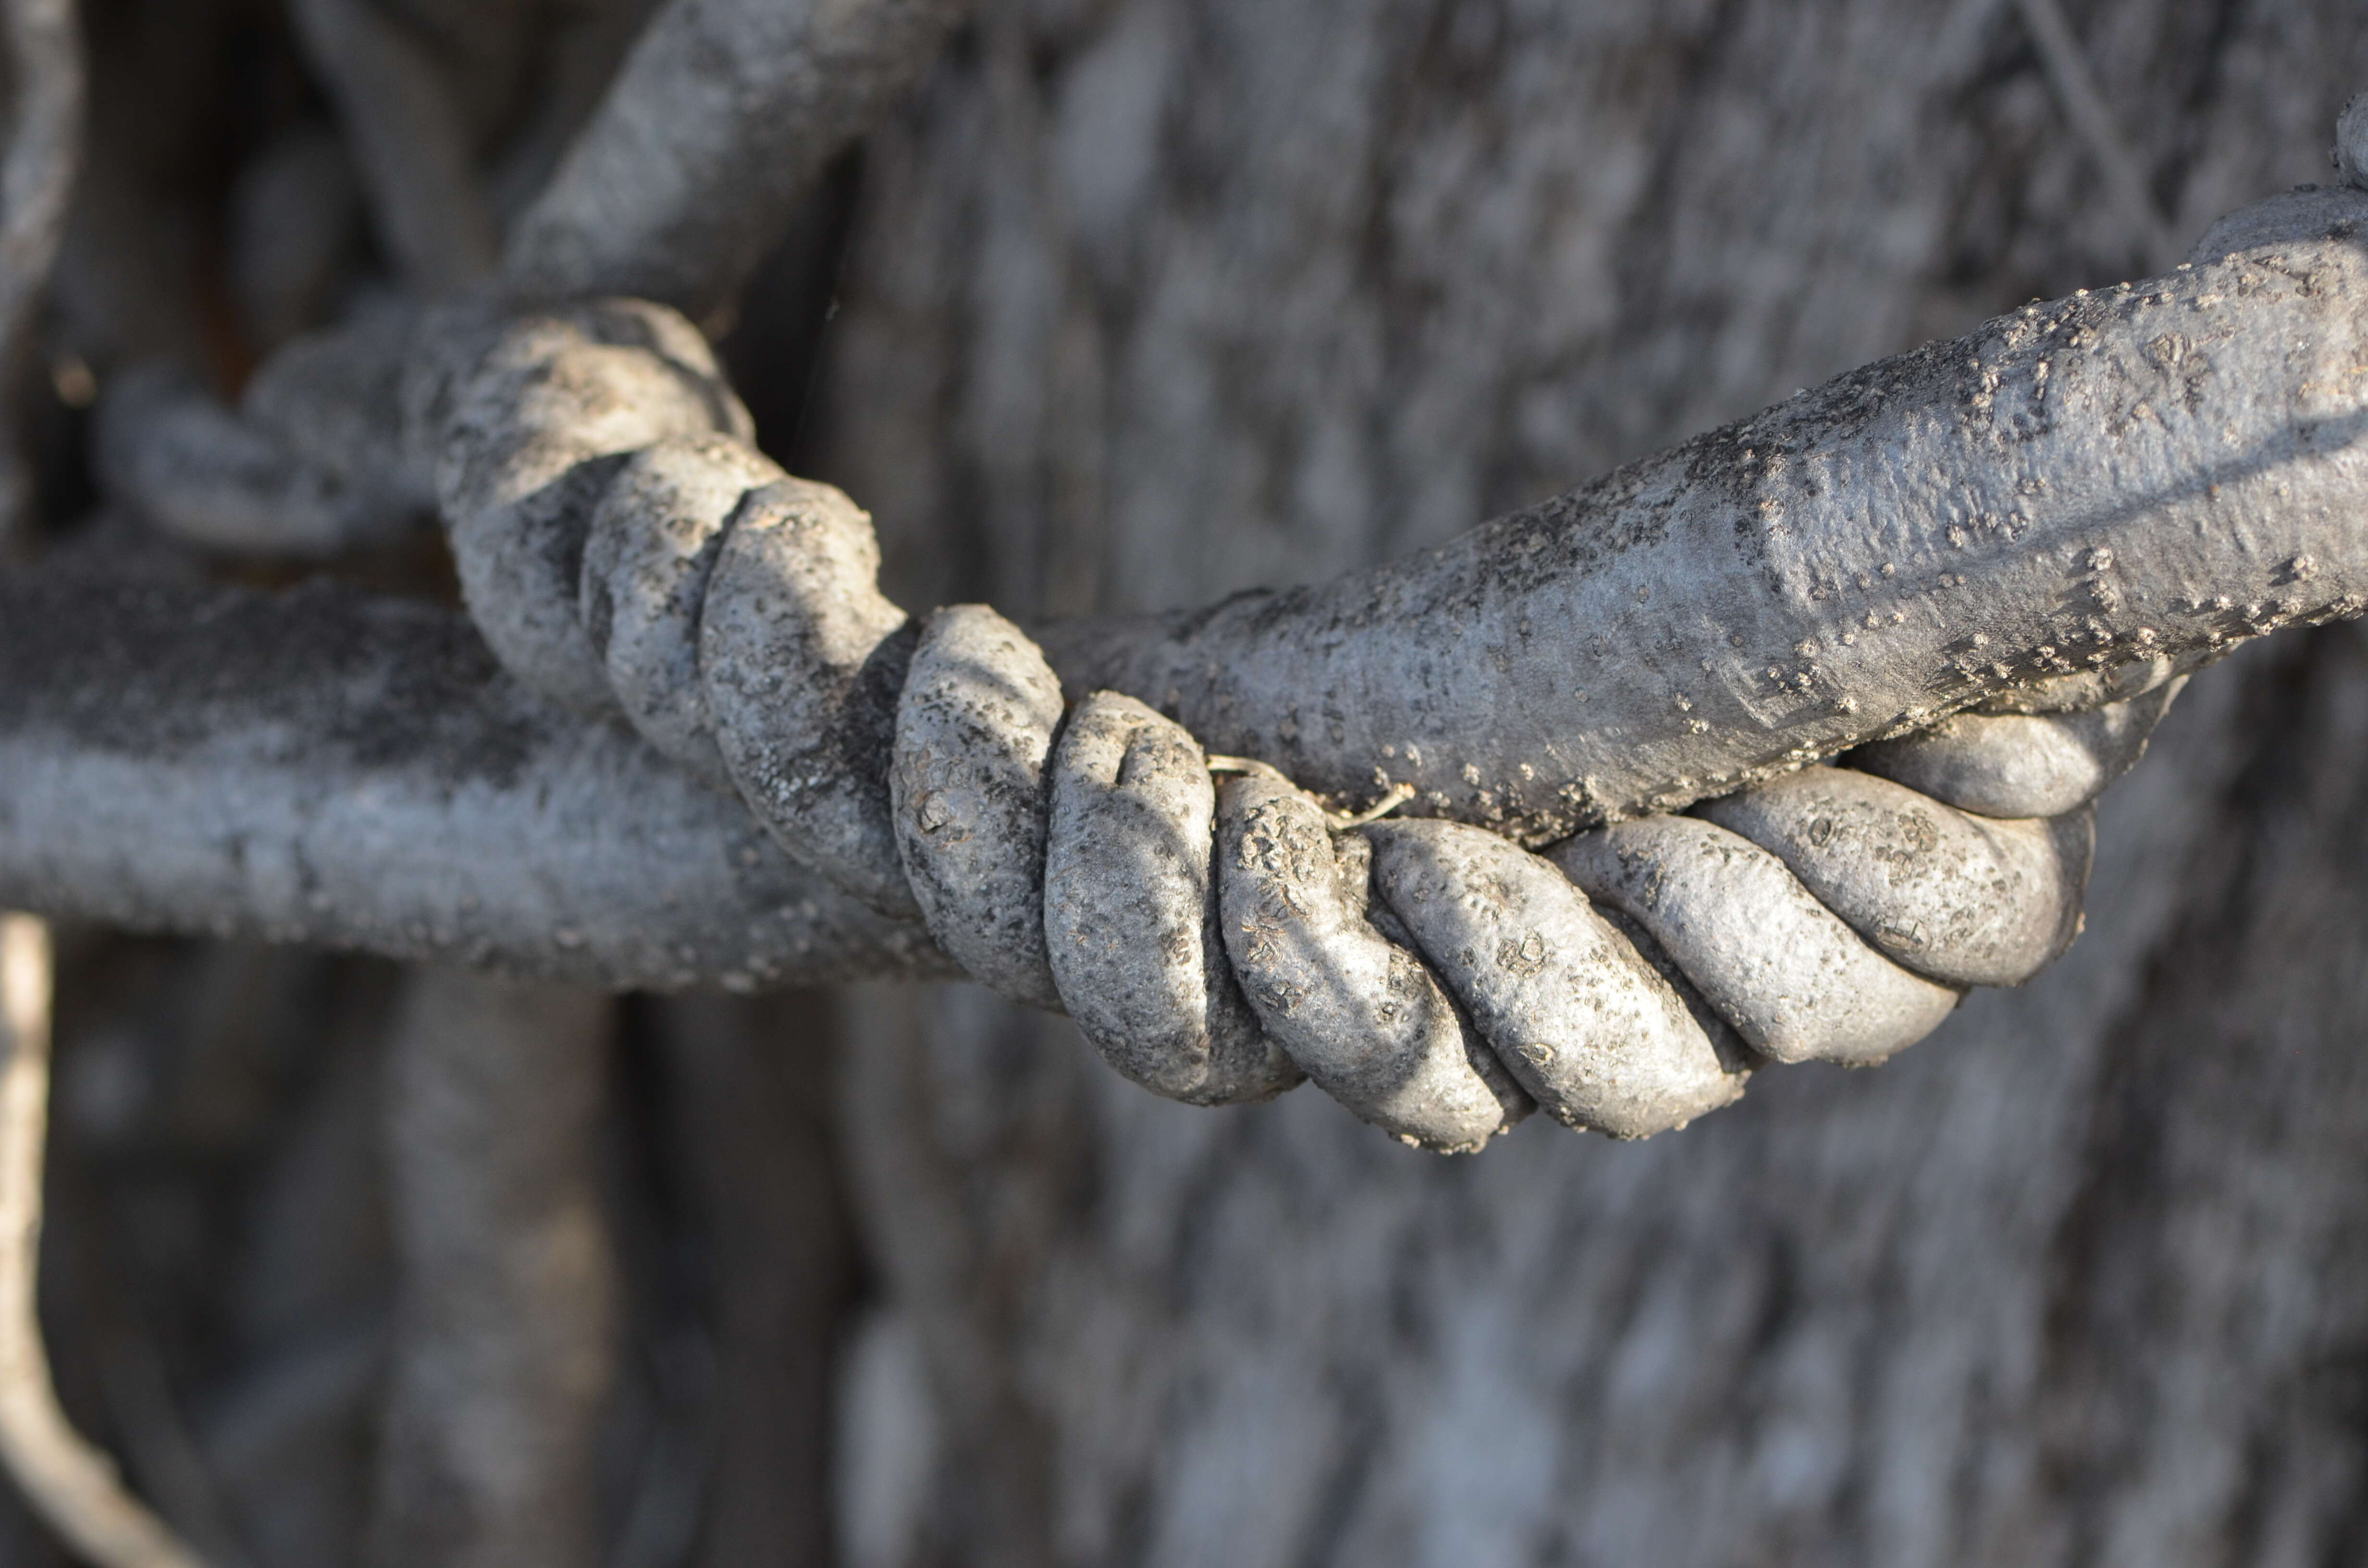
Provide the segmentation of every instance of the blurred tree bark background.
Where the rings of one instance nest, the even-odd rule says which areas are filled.
[[[1685,1132],[1621,1146],[1534,1120],[1474,1159],[1400,1149],[1313,1093],[1213,1113],[1156,1101],[1106,1072],[1068,1025],[952,985],[754,1000],[602,998],[289,951],[65,932],[46,1304],[66,1403],[185,1534],[222,1563],[852,1565],[2326,1563],[2368,1545],[2368,642],[2346,627],[2274,641],[2200,678],[2102,812],[2087,937],[2027,989],[1975,994],[1938,1036],[1880,1073],[1798,1069]],[[1011,614],[1175,607],[1397,556],[1847,369],[2022,303],[2161,269],[2220,212],[2324,172],[2335,111],[2368,77],[2368,14],[2331,0],[985,0],[912,103],[817,190],[723,345],[769,451],[873,509],[901,603],[986,599]],[[48,514],[88,513],[85,407],[116,365],[173,356],[226,390],[285,337],[413,281],[299,28],[266,0],[94,0],[92,153],[33,395]],[[477,199],[495,226],[534,187],[639,18],[634,5],[375,3],[464,84]],[[337,564],[404,592],[449,592],[429,546]],[[35,1526],[9,1517],[0,1562],[56,1561]]]

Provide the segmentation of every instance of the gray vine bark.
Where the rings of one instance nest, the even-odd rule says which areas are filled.
[[[1740,1106],[1645,1146],[1612,1146],[1534,1122],[1468,1163],[1399,1150],[1311,1094],[1217,1113],[1158,1103],[1104,1073],[1068,1028],[962,988],[864,992],[848,1010],[847,1141],[885,1290],[880,1338],[922,1346],[928,1419],[856,1419],[848,1493],[906,1503],[857,1532],[865,1562],[2319,1562],[2355,1554],[2368,1528],[2361,1159],[2368,1081],[2351,1063],[2367,920],[2355,879],[2368,652],[2343,630],[2294,636],[2201,677],[2101,815],[2089,935],[2030,988],[1978,994],[1936,1039],[1876,1074],[1770,1074]],[[2021,7],[1993,0],[1550,5],[1254,0],[988,4],[911,111],[871,142],[813,467],[875,511],[901,603],[985,597],[1015,614],[1150,610],[1330,574],[1403,553],[1860,363],[2020,303],[2141,273],[2155,235],[2109,195],[2111,158],[2076,133]],[[2174,233],[2295,181],[2325,178],[2327,127],[2368,74],[2368,20],[2328,0],[2102,0],[2066,10],[2101,100]]]
[[[598,992],[508,983],[465,971],[416,970],[390,1046],[387,1142],[402,1280],[368,1561],[390,1568],[426,1562],[462,1568],[571,1568],[597,1558],[601,1536],[596,1482],[599,1415],[616,1380],[618,1270],[599,1181],[598,1111],[615,1003]]]

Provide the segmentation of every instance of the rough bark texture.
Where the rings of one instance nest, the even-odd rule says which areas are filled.
[[[847,1111],[862,1212],[889,1288],[875,1343],[921,1346],[929,1414],[850,1419],[857,1560],[869,1562],[2320,1562],[2357,1551],[2368,1483],[2361,1161],[2359,812],[2368,654],[2344,630],[2293,637],[2199,678],[2100,818],[2088,936],[2028,989],[1977,994],[1937,1038],[1876,1074],[1765,1074],[1742,1105],[1639,1147],[1579,1139],[1537,1117],[1470,1162],[1401,1150],[1310,1093],[1219,1112],[1163,1105],[1103,1072],[1070,1028],[964,989],[862,993],[852,1009]],[[1235,0],[989,4],[911,112],[874,142],[823,397],[825,472],[877,516],[901,603],[986,598],[1011,613],[1159,609],[1370,564],[2022,300],[2135,275],[2151,237],[2127,220],[2066,119],[2017,8],[1993,0],[1549,5]],[[2326,169],[2327,128],[2368,72],[2368,21],[2329,0],[2066,6],[2102,97],[2175,232]]]

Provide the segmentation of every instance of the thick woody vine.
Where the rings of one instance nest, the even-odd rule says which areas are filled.
[[[2070,940],[2089,851],[2088,801],[2133,759],[2176,680],[2089,715],[1966,717],[1861,758],[1871,768],[1800,771],[1725,798],[1698,816],[1651,815],[1562,842],[1549,860],[1477,825],[1390,817],[1338,831],[1325,804],[1263,764],[1219,777],[1188,730],[1139,699],[1103,689],[1064,705],[1060,679],[1030,637],[985,607],[951,607],[914,621],[879,595],[870,520],[838,491],[786,476],[748,445],[746,419],[689,324],[646,302],[608,301],[450,317],[425,330],[476,347],[450,358],[470,367],[422,398],[444,415],[437,492],[475,619],[509,669],[556,700],[620,714],[655,747],[740,797],[783,846],[886,915],[917,918],[968,972],[1012,999],[1066,1010],[1115,1068],[1160,1094],[1205,1105],[1269,1098],[1305,1076],[1388,1132],[1440,1149],[1474,1149],[1539,1106],[1570,1125],[1641,1137],[1728,1102],[1759,1060],[1877,1062],[1934,1028],[1967,984],[2020,982]]]
[[[497,278],[450,302],[299,342],[264,370],[237,418],[135,377],[108,410],[113,482],[166,526],[222,541],[322,547],[421,500],[444,518],[475,625],[513,676],[580,714],[620,717],[666,758],[741,801],[787,854],[1008,997],[1067,1011],[1115,1067],[1161,1093],[1207,1105],[1268,1097],[1306,1075],[1384,1130],[1435,1148],[1473,1149],[1539,1104],[1568,1124],[1638,1137],[1726,1103],[1760,1062],[1877,1062],[1932,1028],[1965,987],[2024,980],[2076,932],[2092,798],[2134,760],[2184,673],[2245,636],[2359,610],[2368,553],[2325,528],[2362,483],[2340,434],[2357,400],[2358,194],[2303,191],[2223,222],[2175,274],[2024,312],[1850,376],[1413,561],[1320,586],[1163,618],[1019,629],[980,606],[912,618],[880,595],[869,518],[837,490],[789,477],[762,455],[697,325],[666,304],[598,293],[623,264],[570,233],[564,168]],[[661,191],[712,194],[712,166],[686,153],[659,170]],[[737,263],[659,287],[709,306]],[[1334,832],[1338,812],[1403,797],[1397,814]],[[1217,782],[1201,744],[1261,765]],[[2301,320],[2318,329],[2297,353],[2266,347]],[[597,119],[575,158],[609,157]],[[322,435],[376,428],[364,450]]]
[[[233,551],[327,552],[432,510],[446,526],[476,629],[513,678],[445,682],[412,653],[456,642],[428,611],[359,613],[357,689],[435,693],[444,710],[342,714],[415,747],[419,821],[461,824],[494,869],[481,883],[419,880],[397,915],[377,868],[291,903],[262,865],[325,863],[316,834],[364,835],[327,805],[222,828],[253,773],[191,781],[227,753],[155,745],[91,715],[124,682],[0,626],[0,767],[18,825],[0,839],[0,882],[49,909],[681,983],[956,968],[1013,1000],[1066,1011],[1113,1067],[1156,1092],[1203,1106],[1264,1099],[1306,1079],[1384,1131],[1436,1150],[1474,1150],[1539,1107],[1569,1126],[1643,1137],[1727,1103],[1765,1063],[1876,1063],[1934,1028],[1969,986],[2019,983],[2076,935],[2095,797],[2133,763],[2187,674],[2242,639],[2368,608],[2367,471],[2366,115],[2346,111],[2335,190],[2298,190],[2222,222],[2172,274],[2027,310],[1852,375],[1405,562],[1325,585],[1168,616],[1019,627],[980,605],[909,614],[880,595],[871,522],[850,497],[785,473],[759,451],[706,343],[803,183],[910,85],[962,7],[939,0],[812,7],[681,0],[662,9],[504,249],[455,178],[427,62],[346,0],[299,7],[416,299],[291,346],[261,369],[235,411],[159,369],[110,377],[98,460],[110,494],[165,531]],[[46,1404],[31,1302],[40,1102],[39,927],[7,923],[14,1086],[6,1116],[11,1363],[0,1383],[0,1441],[65,1531],[109,1562],[187,1561]],[[72,165],[72,79],[51,72],[17,97],[0,233],[0,340],[19,341],[60,222]],[[239,767],[321,767],[308,808],[338,795],[337,767],[387,770],[386,751],[286,733],[267,691],[210,692],[188,729],[245,701],[273,719]],[[66,38],[63,6],[9,0],[17,65]],[[502,786],[437,772],[453,733],[499,735]],[[2024,6],[2058,79],[2083,82],[2054,6]],[[519,842],[595,907],[552,915]],[[295,628],[303,611],[244,603],[210,624]],[[731,869],[650,891],[689,852]],[[22,603],[91,591],[21,578]],[[638,862],[601,835],[639,821]],[[175,853],[125,854],[129,832]]]

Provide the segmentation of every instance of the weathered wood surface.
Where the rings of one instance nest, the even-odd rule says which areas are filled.
[[[2368,947],[2356,875],[2368,654],[2341,630],[2278,642],[2198,679],[2136,774],[2105,801],[2087,937],[2029,989],[1977,995],[1937,1038],[1879,1073],[1767,1073],[1741,1106],[1638,1147],[1579,1139],[1536,1121],[1471,1162],[1402,1151],[1310,1093],[1224,1113],[1162,1105],[1107,1074],[1068,1028],[962,989],[865,991],[849,1010],[848,1141],[888,1304],[864,1345],[922,1346],[929,1396],[912,1407],[889,1374],[858,1380],[846,1479],[857,1563],[2317,1562],[2358,1550],[2368,1465],[2360,1390],[2368,1081],[2354,1064]],[[2013,6],[1992,0],[1555,5],[1228,0],[989,5],[914,110],[874,143],[823,398],[822,472],[875,510],[903,603],[985,597],[1017,612],[1153,609],[1384,560],[1861,363],[2036,297],[2143,273],[2141,247],[2063,119]],[[2070,9],[2103,95],[2178,233],[2288,183],[2324,178],[2327,126],[2368,73],[2368,19],[2327,0],[2219,8],[2110,0]]]

